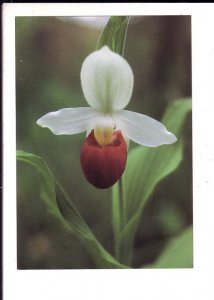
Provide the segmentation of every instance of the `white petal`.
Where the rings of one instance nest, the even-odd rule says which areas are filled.
[[[140,144],[152,147],[155,147],[164,144],[169,144],[173,143],[177,140],[174,134],[168,132],[165,126],[161,123],[150,117],[137,113],[124,110],[115,115],[116,125],[117,123],[118,128],[122,130],[125,135],[130,139]]]
[[[93,109],[89,107],[81,107],[77,108],[66,108],[53,112],[48,113],[42,117],[36,123],[42,127],[46,127],[50,129],[53,133],[57,135],[62,134],[74,134],[86,131],[86,130],[90,130],[93,126],[93,119],[97,117],[98,113]]]
[[[81,71],[81,82],[84,95],[88,103],[93,107],[99,111],[106,113],[111,113],[115,111],[122,110],[128,103],[131,97],[133,86],[134,79],[132,70],[127,61],[121,56],[113,52],[106,46],[105,46],[99,50],[94,52],[87,57],[83,63]]]

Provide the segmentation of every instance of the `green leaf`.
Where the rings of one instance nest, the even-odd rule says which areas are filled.
[[[80,215],[74,205],[65,192],[59,183],[54,177],[45,162],[39,157],[33,154],[18,150],[17,153],[17,159],[25,162],[35,167],[41,176],[41,200],[45,202],[48,209],[51,214],[60,221],[64,228],[66,230],[77,236],[81,240],[99,268],[128,268],[121,264],[104,249],[90,229]]]
[[[54,179],[50,171],[44,161],[39,157],[30,153],[29,153],[19,150],[16,151],[16,156],[17,160],[23,161],[33,166],[40,173],[41,177],[41,183],[40,190],[41,198],[46,204],[48,208],[48,211],[56,217],[61,219],[61,217],[57,208],[56,203],[56,196],[54,184]]]
[[[157,185],[162,179],[173,172],[179,165],[183,156],[183,151],[182,130],[187,113],[191,110],[191,99],[180,99],[169,105],[162,121],[170,131],[174,133],[178,140],[176,143],[169,145],[163,145],[157,148],[153,148],[138,146],[129,153],[127,165],[124,177],[124,190],[126,203],[122,206],[125,208],[126,221],[120,233],[118,233],[118,228],[113,224],[117,239],[117,243],[116,247],[117,251],[117,256],[121,262],[130,265],[132,244],[144,207],[147,201]],[[114,191],[113,196],[118,194],[119,186],[118,184],[113,187]],[[118,201],[117,197],[113,198],[113,203]],[[113,211],[113,220],[115,216],[117,212]],[[113,207],[117,207],[115,203]]]
[[[116,17],[115,16],[110,18],[99,38],[96,49],[98,50],[99,49],[106,45],[113,51],[123,56],[124,52],[126,37],[129,19],[130,18],[126,16],[122,16]]]
[[[171,239],[156,261],[152,264],[144,266],[143,268],[192,268],[193,266],[193,230],[191,225],[189,228],[185,229],[182,233],[175,237]]]

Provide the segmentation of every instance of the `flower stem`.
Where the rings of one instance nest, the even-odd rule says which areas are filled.
[[[113,187],[112,202],[112,222],[114,234],[114,242],[115,254],[116,258],[120,261],[121,257],[120,237],[121,233],[124,228],[127,221],[127,216],[126,203],[124,187],[124,179],[123,177],[119,180],[118,184]]]
[[[121,232],[124,227],[124,226],[126,223],[127,216],[126,215],[126,205],[124,189],[124,181],[123,177],[121,177],[118,184],[119,184],[119,199],[121,215]]]

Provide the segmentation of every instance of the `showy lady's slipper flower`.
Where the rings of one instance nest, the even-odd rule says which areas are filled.
[[[113,52],[105,45],[103,48],[90,54],[83,63],[81,71],[81,82],[84,95],[88,103],[91,107],[65,108],[57,111],[48,113],[38,120],[36,123],[43,127],[47,127],[55,134],[74,134],[87,131],[88,135],[82,147],[80,158],[83,171],[85,176],[90,183],[99,188],[106,188],[114,184],[122,175],[125,168],[127,157],[127,148],[126,139],[130,139],[139,144],[147,146],[154,147],[164,144],[170,144],[175,142],[176,138],[172,133],[168,132],[163,124],[145,115],[125,110],[124,109],[130,101],[133,88],[134,79],[132,69],[126,60],[118,54]]]

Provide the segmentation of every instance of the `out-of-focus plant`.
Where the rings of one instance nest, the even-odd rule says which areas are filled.
[[[158,184],[162,179],[176,170],[183,158],[183,148],[182,131],[186,116],[191,109],[191,99],[180,99],[169,105],[165,113],[161,123],[149,117],[123,110],[130,99],[133,85],[133,75],[130,67],[123,57],[129,18],[125,17],[111,17],[100,37],[97,46],[97,50],[86,58],[81,71],[81,76],[83,91],[88,102],[93,108],[63,109],[57,112],[49,113],[38,121],[39,125],[50,128],[55,134],[72,134],[87,130],[89,134],[82,149],[81,158],[82,167],[87,180],[97,187],[106,188],[112,185],[112,224],[114,236],[114,254],[110,254],[100,243],[79,213],[71,199],[45,163],[40,157],[23,151],[17,151],[17,159],[24,161],[35,167],[41,176],[41,200],[45,202],[51,213],[63,226],[65,230],[74,234],[80,239],[94,260],[98,268],[128,268],[132,266],[131,258],[134,238],[146,203]],[[192,229],[189,228],[171,242],[153,265],[148,266],[152,268],[159,267],[192,267]],[[141,146],[137,146],[127,154],[128,143],[127,137],[141,144],[154,147],[161,146],[153,149]],[[172,251],[179,251],[180,247],[185,250],[182,257]],[[166,127],[176,135],[166,131]]]

